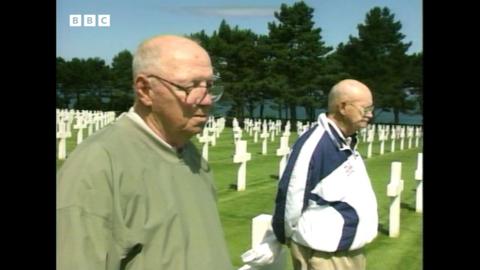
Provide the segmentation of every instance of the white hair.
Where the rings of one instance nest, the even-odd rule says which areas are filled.
[[[133,60],[132,66],[133,78],[135,79],[138,74],[143,73],[149,73],[159,69],[162,61],[161,54],[161,46],[155,46],[154,42],[150,42],[155,38],[150,38],[141,43],[138,47],[134,55]]]

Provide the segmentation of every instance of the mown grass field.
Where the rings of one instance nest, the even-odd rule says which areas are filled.
[[[415,192],[417,181],[413,179],[416,166],[417,153],[422,152],[421,147],[414,148],[414,140],[412,140],[412,148],[407,149],[409,140],[405,139],[404,150],[399,151],[400,141],[396,140],[396,152],[390,153],[390,141],[385,142],[385,154],[380,156],[380,142],[375,142],[373,146],[373,156],[365,161],[378,202],[379,220],[379,235],[372,243],[367,246],[367,270],[417,270],[422,269],[423,251],[422,214],[415,213]],[[275,155],[281,140],[277,136],[272,144],[268,139],[268,155],[261,155],[261,140],[254,144],[252,138],[245,131],[242,138],[248,141],[248,152],[252,154],[252,159],[247,164],[247,182],[245,191],[238,192],[234,189],[238,165],[233,163],[234,144],[232,130],[227,127],[217,140],[217,145],[209,149],[209,161],[214,173],[217,190],[219,211],[233,264],[238,267],[242,265],[240,255],[250,248],[251,230],[251,219],[261,213],[272,214],[274,205],[280,157]],[[389,238],[388,233],[388,211],[391,199],[386,195],[387,185],[390,179],[390,164],[394,161],[402,161],[402,178],[404,182],[404,190],[401,196],[401,213],[400,236],[396,238]],[[67,152],[71,152],[76,144],[75,133],[67,142]],[[358,150],[366,158],[367,144],[360,142]],[[298,135],[293,131],[290,140],[290,147]],[[194,141],[201,152],[201,146],[195,137]],[[62,161],[57,160],[57,169],[62,165]],[[290,260],[287,269],[291,269]]]

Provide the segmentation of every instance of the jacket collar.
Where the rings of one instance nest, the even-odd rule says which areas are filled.
[[[318,120],[319,124],[323,126],[328,135],[337,147],[340,150],[344,150],[348,149],[351,150],[355,150],[357,143],[356,133],[348,137],[345,137],[334,121],[333,121],[326,116],[326,112],[319,115]]]

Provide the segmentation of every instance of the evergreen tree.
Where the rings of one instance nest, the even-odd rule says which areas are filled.
[[[296,108],[299,104],[305,106],[311,117],[312,113],[318,105],[318,100],[316,101],[315,96],[320,92],[318,84],[322,74],[321,70],[323,58],[332,48],[325,46],[321,36],[321,28],[314,28],[313,15],[314,9],[306,5],[305,2],[301,1],[289,6],[282,4],[279,12],[275,12],[274,15],[279,22],[272,22],[268,24],[269,32],[269,41],[271,48],[271,56],[270,61],[272,73],[286,83],[281,92],[279,97],[286,107],[290,109],[290,117],[294,126],[296,122]]]
[[[416,97],[416,101],[418,102],[420,113],[423,113],[423,53],[417,53],[410,56],[409,57],[410,69],[409,67],[408,80],[405,86],[409,87],[412,92]]]
[[[57,108],[68,108],[69,100],[69,99],[66,92],[64,88],[67,74],[66,73],[66,61],[61,57],[57,57],[56,60],[56,104]]]
[[[128,50],[124,50],[115,55],[112,61],[112,66],[111,71],[112,75],[112,87],[110,95],[111,104],[110,108],[111,110],[123,112],[128,110],[133,104],[134,96],[133,89],[132,68],[133,56]]]
[[[86,89],[82,103],[77,106],[76,109],[95,110],[104,110],[106,109],[102,102],[102,98],[109,89],[110,79],[110,68],[106,65],[104,60],[97,57],[93,58],[88,58],[84,63],[84,72],[85,76],[84,81],[85,82],[84,86]]]
[[[405,88],[405,84],[408,79],[409,62],[406,53],[411,44],[402,42],[405,36],[400,31],[402,26],[400,22],[395,20],[394,16],[387,7],[382,8],[376,7],[368,11],[364,24],[358,24],[358,37],[349,36],[349,42],[345,45],[341,43],[337,50],[338,58],[342,64],[345,71],[349,73],[353,78],[365,82],[373,92],[376,107],[385,110],[393,109],[395,119],[395,123],[399,123],[399,113],[408,111],[412,109],[414,104],[407,100],[407,92]]]
[[[221,78],[222,83],[225,87],[225,91],[221,103],[228,103],[232,106],[230,115],[243,119],[245,115],[244,109],[247,108],[250,117],[253,117],[254,108],[262,101],[266,92],[264,90],[264,81],[266,74],[264,68],[261,64],[263,59],[263,51],[260,46],[265,42],[259,42],[259,37],[250,30],[245,30],[239,29],[237,25],[233,28],[228,25],[223,19],[218,30],[214,32],[211,38],[207,39],[202,32],[191,35],[203,41],[201,42],[210,54],[215,71]]]

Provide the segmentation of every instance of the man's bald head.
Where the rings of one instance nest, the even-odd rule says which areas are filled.
[[[353,102],[365,95],[371,95],[369,88],[364,84],[356,80],[350,79],[346,79],[339,82],[333,86],[329,94],[328,99],[328,113],[332,114],[336,113],[338,109],[338,105],[343,102]]]
[[[136,78],[137,75],[141,73],[154,73],[160,70],[175,69],[175,64],[181,63],[181,60],[204,57],[209,57],[207,52],[196,42],[188,38],[179,36],[169,35],[162,35],[160,36],[156,36],[146,40],[140,44],[134,56],[133,63],[133,78]]]
[[[213,79],[213,69],[209,55],[197,42],[181,36],[163,35],[151,38],[141,43],[136,51],[133,61],[133,68],[135,97],[134,110],[158,136],[174,147],[181,147],[194,135],[200,132],[208,119],[208,115],[213,103],[212,97],[208,93],[209,84]]]

